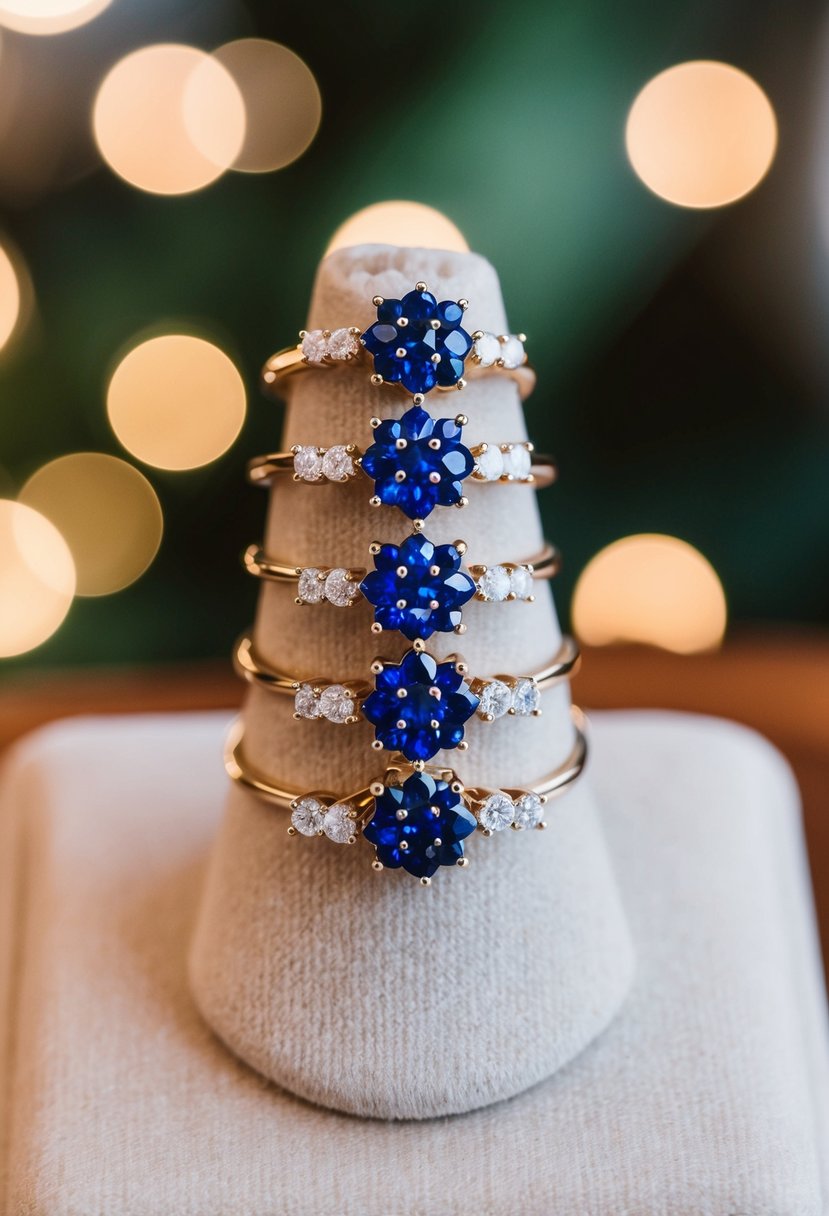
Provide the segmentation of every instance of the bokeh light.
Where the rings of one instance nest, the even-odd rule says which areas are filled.
[[[163,44],[143,48],[126,56],[113,67],[103,81],[94,102],[93,127],[99,150],[112,169],[129,183],[151,193],[180,194],[195,191],[215,181],[237,158],[245,138],[245,110],[241,94],[229,72],[217,61],[196,48],[177,44]]]
[[[774,157],[777,141],[777,126],[774,111],[763,90],[744,72],[727,64],[711,61],[694,61],[672,66],[655,77],[640,91],[629,112],[626,130],[627,154],[636,173],[648,188],[667,201],[690,208],[716,208],[743,197],[763,179]]]
[[[723,588],[711,564],[692,546],[674,537],[656,534],[641,534],[620,539],[600,551],[587,565],[576,584],[572,607],[573,626],[580,639],[590,645],[632,642],[650,644],[682,655],[713,649],[720,644],[725,631],[727,612]]]
[[[23,487],[18,500],[36,510],[56,526],[68,545],[75,565],[78,595],[95,596],[110,594],[131,584],[147,569],[158,551],[163,529],[162,512],[156,493],[143,474],[123,460],[102,453],[82,452],[57,458],[39,469]]]
[[[141,461],[162,469],[181,470],[202,466],[218,458],[233,444],[243,424],[246,412],[246,395],[242,379],[232,360],[214,344],[195,336],[171,334],[148,339],[135,346],[119,363],[111,379],[107,397],[108,416],[114,432],[124,447]]]
[[[0,657],[8,657],[26,652],[46,641],[62,623],[72,602],[75,590],[75,571],[70,551],[64,539],[50,521],[28,506],[5,499],[0,501],[0,637]]]
[[[66,32],[84,25],[108,8],[113,0],[0,0],[0,26],[22,33],[36,35],[51,35]]]
[[[204,100],[213,90],[211,64],[217,61],[230,73],[240,92],[245,107],[246,127],[243,145],[232,166],[235,170],[255,173],[276,170],[293,162],[307,149],[317,132],[321,117],[321,97],[315,77],[303,60],[287,47],[265,39],[245,38],[226,44],[214,52],[212,58],[196,68],[187,87],[185,99],[185,114],[194,143],[210,158],[210,146],[204,146],[205,135],[212,139],[212,130],[203,121]]]
[[[341,248],[363,244],[383,244],[467,252],[469,247],[462,233],[443,213],[429,206],[413,201],[396,200],[373,204],[355,213],[336,230],[326,250],[326,255]]]
[[[21,310],[21,289],[20,282],[11,258],[4,248],[0,245],[0,350],[6,345],[17,325]]]

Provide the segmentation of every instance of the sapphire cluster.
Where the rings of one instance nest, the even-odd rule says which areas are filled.
[[[416,288],[401,299],[385,299],[377,306],[377,320],[362,336],[361,340],[373,357],[375,372],[387,381],[402,384],[405,389],[414,394],[425,394],[437,386],[450,387],[456,385],[463,375],[464,362],[472,346],[472,338],[461,326],[465,309],[460,302],[446,300],[439,303],[431,293]]]
[[[464,737],[464,725],[478,708],[479,699],[466,684],[453,661],[437,662],[431,655],[414,649],[407,652],[399,663],[384,664],[375,679],[375,688],[363,702],[362,713],[375,728],[375,736],[385,749],[400,752],[409,761],[428,761],[440,750],[456,748]]]
[[[411,641],[428,639],[434,632],[449,632],[457,628],[461,622],[462,608],[475,594],[476,584],[470,576],[461,570],[462,553],[452,544],[435,545],[422,534],[412,534],[400,546],[390,543],[382,544],[374,557],[375,570],[368,573],[359,586],[363,595],[375,608],[374,620],[382,629],[398,631]]]
[[[463,856],[462,840],[475,831],[477,821],[447,782],[426,773],[415,772],[400,786],[385,786],[382,794],[376,798],[374,815],[363,831],[364,836],[375,845],[377,859],[388,868],[403,868],[415,877],[430,878],[440,865],[455,865]]]
[[[374,480],[376,497],[385,505],[396,506],[411,519],[424,519],[438,505],[445,506],[458,504],[462,497],[462,481],[470,475],[475,464],[470,451],[461,443],[461,425],[455,420],[446,418],[434,420],[421,406],[413,406],[398,420],[385,420],[375,427],[375,440],[362,457],[362,469]]]

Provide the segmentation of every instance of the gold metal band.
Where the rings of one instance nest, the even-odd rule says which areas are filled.
[[[295,451],[266,454],[252,459],[247,465],[247,478],[252,485],[268,486],[276,475],[290,475],[293,480],[311,485],[342,484],[363,473],[359,461],[362,454],[353,444],[341,445],[352,459],[352,471],[343,477],[329,478],[321,475],[313,479],[304,478],[295,472]],[[531,485],[536,489],[546,488],[556,481],[558,473],[557,466],[550,455],[535,454],[530,444],[526,444],[531,456],[530,473],[525,477],[515,477],[508,474],[492,479],[488,478],[473,470],[468,479],[474,482],[498,484]],[[483,443],[469,449],[474,458],[481,454],[490,445]],[[504,444],[498,446],[504,450],[516,445]],[[326,449],[318,448],[318,452],[323,455]]]
[[[301,344],[284,348],[267,359],[262,371],[262,386],[266,396],[281,397],[285,381],[299,373],[311,370],[333,371],[346,367],[366,368],[371,362],[371,358],[362,346],[354,355],[346,359],[311,362],[304,356]],[[460,387],[467,381],[492,373],[511,378],[517,384],[522,401],[530,395],[536,385],[536,374],[526,363],[514,368],[509,368],[496,364],[486,367],[469,359]],[[456,391],[459,385],[444,388],[437,385],[437,391],[444,392]],[[372,376],[372,382],[377,384],[382,381]],[[397,388],[402,386],[392,384]]]
[[[290,810],[292,806],[305,793],[278,787],[248,765],[243,752],[243,728],[240,720],[236,720],[228,737],[224,760],[225,768],[231,779],[252,791],[264,800],[285,810]],[[586,764],[588,753],[587,731],[585,715],[578,706],[571,705],[571,714],[575,736],[572,749],[564,761],[555,769],[527,790],[547,799],[560,794],[580,776]],[[343,797],[330,792],[314,791],[319,797],[329,799],[333,802],[348,802],[362,808],[368,806],[372,799],[371,784],[354,793]],[[488,791],[479,787],[468,787],[466,791],[471,800],[479,801]],[[520,790],[501,787],[506,793],[517,794]],[[446,773],[452,770],[439,770]]]
[[[507,569],[526,568],[534,580],[543,581],[553,579],[561,570],[561,553],[554,545],[546,544],[543,550],[535,557],[519,562],[492,563],[490,567],[482,564],[469,564],[466,569],[475,581],[497,565]],[[291,564],[268,558],[261,547],[253,544],[245,552],[243,562],[248,573],[259,579],[286,584],[296,584],[303,569]],[[351,581],[359,583],[367,574],[367,568],[345,568],[345,574]],[[334,568],[321,567],[318,574],[323,577]],[[487,598],[479,593],[477,599]]]
[[[239,639],[234,654],[234,662],[237,672],[248,682],[276,693],[295,694],[300,688],[309,687],[316,692],[334,685],[350,690],[355,704],[372,690],[365,680],[336,680],[309,678],[299,679],[281,672],[267,664],[257,656],[250,634],[245,633]],[[463,673],[473,690],[495,681],[514,683],[531,679],[541,694],[576,672],[580,659],[580,651],[576,640],[569,636],[563,638],[558,652],[545,668],[531,676],[518,676],[498,675],[487,678],[473,678]],[[425,649],[422,642],[413,647],[418,650]],[[450,656],[442,662],[450,661],[458,656]],[[458,659],[458,671],[464,665]],[[359,720],[355,716],[346,721]]]

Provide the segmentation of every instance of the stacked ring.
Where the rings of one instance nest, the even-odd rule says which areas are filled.
[[[374,608],[372,632],[396,631],[413,643],[399,660],[375,659],[370,679],[302,679],[265,663],[247,634],[238,643],[234,660],[240,676],[261,689],[294,697],[294,718],[348,725],[363,720],[374,726],[373,748],[394,754],[384,777],[345,797],[323,793],[295,794],[272,785],[247,765],[238,733],[230,744],[225,763],[230,776],[269,801],[291,809],[291,834],[324,835],[337,843],[352,842],[361,834],[375,846],[375,869],[402,867],[426,885],[440,865],[466,864],[462,840],[478,827],[488,836],[504,828],[544,827],[540,812],[545,799],[563,790],[581,774],[587,754],[582,713],[574,708],[575,739],[569,757],[532,789],[465,788],[452,770],[427,767],[440,751],[468,748],[464,726],[475,715],[489,723],[503,717],[539,716],[543,691],[572,676],[580,659],[576,643],[566,637],[547,667],[528,675],[472,676],[459,655],[439,660],[426,651],[426,640],[437,632],[465,632],[461,609],[472,597],[487,602],[532,601],[534,582],[552,577],[560,567],[559,553],[549,544],[531,560],[464,567],[465,541],[435,546],[422,532],[425,520],[436,507],[468,505],[462,484],[468,479],[542,488],[556,479],[556,465],[523,440],[465,446],[462,437],[466,416],[433,418],[422,406],[431,389],[464,388],[468,374],[496,371],[513,377],[524,397],[535,382],[524,353],[524,336],[464,330],[465,300],[438,302],[422,282],[400,299],[373,298],[378,318],[364,333],[354,326],[301,332],[299,345],[272,356],[262,373],[266,390],[278,390],[283,378],[305,370],[359,365],[373,359],[372,384],[397,385],[413,395],[410,407],[398,418],[372,418],[373,441],[362,451],[355,442],[324,447],[306,444],[252,460],[247,473],[252,484],[268,485],[281,474],[307,484],[342,483],[364,476],[373,482],[372,506],[394,506],[410,519],[413,532],[400,545],[377,541],[368,548],[375,568],[305,567],[271,558],[253,545],[245,554],[245,566],[255,577],[296,586],[296,603],[348,606],[362,596]]]

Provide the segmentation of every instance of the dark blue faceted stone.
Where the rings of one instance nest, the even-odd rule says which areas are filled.
[[[456,864],[463,856],[463,840],[474,832],[477,825],[474,817],[447,782],[426,773],[414,773],[400,786],[385,786],[382,794],[376,799],[373,817],[363,830],[364,837],[375,846],[377,859],[388,868],[403,868],[415,877],[431,877],[440,866]],[[405,817],[398,819],[398,811],[405,811]],[[399,848],[402,842],[406,843],[407,849]]]
[[[367,600],[375,606],[374,620],[385,630],[399,631],[410,640],[429,638],[434,632],[450,632],[460,624],[463,606],[474,595],[476,587],[472,578],[461,570],[462,556],[452,544],[434,546],[424,535],[413,534],[400,545],[383,544],[374,558],[375,570],[367,574],[359,587]],[[397,573],[405,567],[405,576]],[[438,574],[431,572],[437,566]]]
[[[362,458],[362,468],[374,481],[376,494],[385,505],[396,506],[412,519],[424,519],[436,507],[456,504],[462,495],[462,481],[472,473],[474,462],[471,452],[461,443],[461,427],[452,419],[433,419],[422,407],[414,406],[407,411],[400,420],[384,420],[374,431],[374,441]],[[402,482],[394,479],[398,471],[406,474]],[[436,450],[428,445],[430,440],[440,441]],[[401,438],[407,445],[400,451],[396,445]],[[437,482],[429,481],[432,473],[439,475]]]
[[[409,650],[399,664],[387,664],[375,678],[375,688],[364,701],[362,708],[363,715],[375,728],[375,736],[387,750],[400,751],[407,760],[430,760],[439,750],[455,748],[463,738],[465,724],[478,707],[479,699],[469,688],[451,661],[439,663],[430,655]],[[405,696],[397,696],[400,689],[405,691]],[[440,696],[432,694],[431,689],[436,689]]]
[[[462,377],[465,359],[472,345],[472,338],[461,326],[464,311],[456,301],[439,302],[430,292],[410,291],[400,300],[387,298],[377,309],[377,321],[362,336],[363,343],[374,359],[374,370],[387,381],[401,384],[411,393],[427,393],[437,385],[451,388]],[[407,322],[404,326],[400,324],[401,317]],[[433,361],[436,355],[440,357],[438,362]]]

